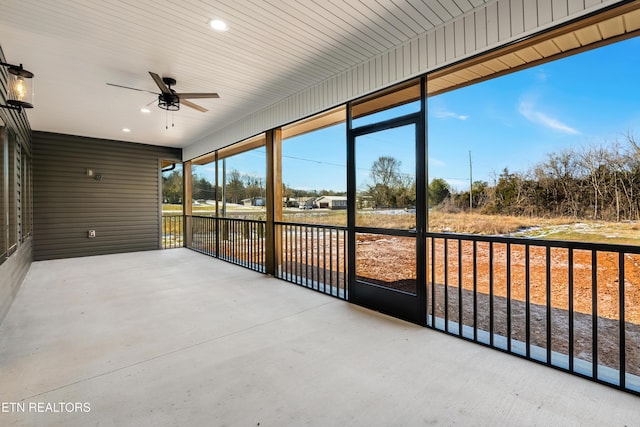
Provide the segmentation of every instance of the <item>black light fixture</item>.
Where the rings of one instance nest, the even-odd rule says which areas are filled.
[[[25,70],[21,64],[18,66],[2,62],[0,62],[0,65],[8,67],[9,79],[8,84],[9,92],[7,95],[7,105],[0,105],[0,107],[20,111],[24,108],[33,108],[32,102],[33,92],[33,86],[32,79],[35,75],[29,71]]]
[[[180,108],[180,98],[171,87],[176,84],[176,80],[172,78],[168,77],[163,77],[162,82],[167,86],[167,90],[162,92],[158,96],[158,107],[165,110],[170,111],[178,111]]]
[[[158,95],[158,107],[165,110],[170,111],[178,111],[180,108],[180,100],[178,96],[174,94],[166,94],[162,93]]]

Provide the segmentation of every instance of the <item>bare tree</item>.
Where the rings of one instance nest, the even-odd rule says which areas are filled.
[[[375,185],[379,184],[386,187],[392,187],[397,184],[400,176],[400,171],[401,161],[389,156],[380,156],[373,164],[371,168],[370,174],[374,184]]]

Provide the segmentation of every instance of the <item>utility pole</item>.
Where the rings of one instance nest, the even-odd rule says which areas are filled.
[[[469,150],[469,167],[470,185],[469,194],[470,192],[469,199],[469,203],[470,211],[472,210],[473,206],[472,186],[473,182],[472,175],[472,163],[471,150]]]

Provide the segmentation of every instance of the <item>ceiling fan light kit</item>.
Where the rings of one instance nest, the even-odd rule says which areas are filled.
[[[158,96],[158,108],[172,112],[179,111],[181,104],[204,113],[209,110],[188,100],[190,98],[219,98],[218,93],[178,93],[171,87],[176,85],[176,79],[169,77],[161,77],[156,73],[150,71],[149,73],[152,78],[160,90],[161,94],[145,90],[109,83],[107,85],[133,90],[150,93]]]

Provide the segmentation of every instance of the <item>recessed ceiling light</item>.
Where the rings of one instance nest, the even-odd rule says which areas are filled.
[[[131,129],[129,128],[122,128],[122,131],[126,133],[131,132]]]
[[[151,112],[152,111],[148,108],[144,107],[140,109],[140,112],[147,114]]]
[[[216,31],[220,32],[224,32],[228,30],[229,28],[226,22],[223,21],[219,19],[210,19],[209,22],[210,27]]]

